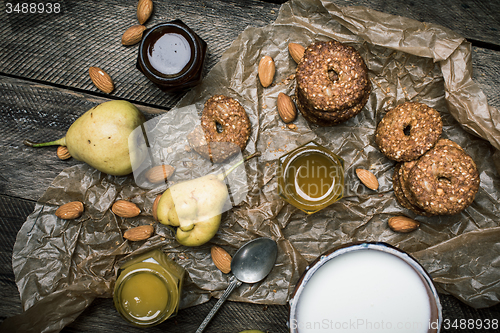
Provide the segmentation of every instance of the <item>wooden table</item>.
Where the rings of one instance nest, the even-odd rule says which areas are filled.
[[[60,12],[54,5],[52,13],[37,14],[9,12],[7,1],[3,3],[0,13],[0,133],[0,247],[0,320],[21,313],[22,309],[11,265],[12,250],[18,230],[34,208],[36,202],[52,181],[63,169],[79,163],[74,160],[60,161],[55,158],[55,149],[36,150],[23,146],[22,141],[28,137],[33,140],[62,137],[69,126],[78,116],[95,104],[112,99],[125,99],[134,103],[150,118],[173,107],[183,94],[165,94],[148,82],[135,68],[137,46],[125,47],[119,43],[123,30],[136,23],[135,12],[137,0],[81,1],[58,1]],[[331,0],[339,6],[360,5],[391,14],[405,16],[421,21],[436,23],[454,30],[472,42],[474,78],[480,85],[492,106],[500,108],[500,2],[487,0]],[[179,18],[194,29],[209,45],[207,70],[214,66],[231,43],[247,26],[263,26],[274,22],[281,4],[254,0],[239,0],[195,1],[169,0],[155,3],[155,11],[147,26]],[[244,329],[259,329],[271,332],[287,332],[287,306],[279,305],[266,306],[242,303],[227,302],[207,328],[206,332],[237,332]],[[126,324],[114,309],[111,299],[97,299],[63,332],[97,332],[142,331]],[[146,331],[193,332],[216,301],[212,300],[207,303],[180,311],[177,317]],[[444,319],[500,319],[500,305],[476,311],[450,296],[442,295]],[[87,73],[89,66],[104,67],[116,82],[116,88],[110,96],[95,89]],[[442,332],[473,332],[474,330],[459,330],[449,329]],[[12,0],[13,9],[21,1]]]

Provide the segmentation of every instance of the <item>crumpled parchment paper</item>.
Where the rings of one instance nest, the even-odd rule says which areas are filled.
[[[152,223],[151,208],[154,198],[166,188],[143,189],[137,186],[132,176],[122,177],[107,176],[85,165],[80,165],[64,170],[44,194],[20,231],[14,248],[13,267],[26,313],[5,321],[3,327],[16,324],[21,331],[58,331],[82,312],[95,297],[111,297],[117,267],[131,255],[160,247],[188,271],[188,276],[182,296],[182,308],[207,301],[212,296],[219,297],[228,284],[228,277],[215,268],[210,257],[210,247],[214,244],[222,246],[232,254],[247,241],[260,236],[272,237],[278,242],[280,250],[276,266],[263,282],[239,287],[229,299],[247,302],[285,304],[305,266],[326,250],[353,241],[384,241],[412,254],[430,273],[440,291],[450,293],[473,307],[486,307],[499,303],[500,291],[500,175],[500,155],[494,147],[500,148],[499,111],[487,104],[485,96],[472,80],[471,47],[462,37],[443,27],[385,14],[361,7],[338,7],[332,3],[311,0],[293,1],[283,4],[275,24],[260,28],[249,27],[238,37],[201,84],[189,92],[170,113],[180,113],[194,106],[200,114],[205,101],[214,94],[223,94],[235,98],[244,106],[252,124],[252,132],[244,156],[259,150],[263,154],[245,164],[249,193],[238,206],[223,214],[221,227],[210,243],[196,248],[179,246],[169,228],[157,223],[154,237],[145,242],[131,243],[121,237],[128,227]],[[481,184],[474,203],[460,214],[440,217],[416,217],[422,224],[420,229],[410,234],[396,234],[387,227],[387,218],[399,214],[414,215],[397,204],[392,187],[393,162],[383,156],[374,143],[374,129],[387,110],[407,100],[422,102],[439,110],[444,123],[443,136],[460,144],[474,158],[480,172]],[[281,123],[276,110],[276,100],[279,92],[294,95],[296,65],[288,53],[287,46],[290,41],[306,46],[314,41],[332,38],[353,46],[360,51],[368,67],[373,90],[365,108],[353,119],[333,127],[315,127],[298,116],[295,131]],[[345,197],[322,211],[309,216],[278,198],[275,174],[278,158],[285,153],[313,139],[340,156],[346,161]],[[276,75],[272,86],[264,89],[257,79],[257,64],[264,54],[273,57],[276,64]],[[59,205],[74,200],[85,202],[85,214],[77,221],[63,221],[55,218],[54,213]],[[109,209],[116,199],[128,199],[138,204],[143,213],[136,218],[124,219],[115,216]],[[359,167],[370,169],[381,183],[378,191],[369,190],[359,182],[353,171]],[[178,117],[179,140],[183,140],[192,129]]]

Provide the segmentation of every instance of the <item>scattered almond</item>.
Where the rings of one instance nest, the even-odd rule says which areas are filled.
[[[153,217],[157,222],[157,210],[158,204],[162,195],[163,194],[159,194],[155,199],[154,204],[153,202],[152,213]]]
[[[164,182],[170,177],[171,177],[175,170],[175,168],[169,165],[158,165],[148,170],[145,175],[148,180],[152,183],[157,183]]]
[[[289,43],[288,46],[289,53],[293,59],[297,64],[300,63],[305,51],[305,49],[302,45],[294,43]]]
[[[275,73],[275,64],[273,59],[269,56],[264,56],[260,61],[259,63],[258,70],[259,79],[263,87],[267,87],[271,85],[273,81]]]
[[[211,254],[212,260],[217,268],[224,273],[227,274],[231,271],[231,262],[232,258],[229,253],[222,248],[218,246],[212,246],[211,250]]]
[[[55,215],[60,218],[63,219],[74,219],[79,218],[82,214],[84,210],[84,206],[82,202],[77,201],[73,201],[65,204],[61,206],[56,210]]]
[[[277,106],[278,112],[281,118],[285,123],[289,123],[296,119],[297,114],[297,111],[294,103],[292,99],[287,95],[283,93],[279,93],[277,100]]]
[[[65,160],[71,158],[71,156],[67,148],[68,147],[63,146],[59,146],[57,149],[57,153],[56,153],[58,158],[62,160]]]
[[[394,216],[389,219],[388,222],[389,227],[395,232],[406,233],[413,231],[419,228],[420,224],[418,221],[412,219],[405,216]]]
[[[122,36],[121,43],[128,46],[133,45],[141,41],[143,34],[143,33],[146,28],[144,25],[134,25],[132,26],[126,30]]]
[[[378,190],[379,184],[377,178],[369,171],[365,169],[356,169],[356,173],[358,177],[363,184],[370,189],[374,190]]]
[[[103,70],[101,68],[95,67],[90,67],[89,70],[89,75],[92,81],[97,88],[102,91],[109,94],[110,93],[114,90],[114,85],[113,81],[109,75]]]
[[[140,25],[141,24],[142,25],[148,20],[152,13],[153,9],[153,4],[152,0],[139,0],[137,8],[137,17]]]
[[[152,235],[154,231],[154,227],[151,225],[143,225],[129,229],[124,233],[123,237],[131,241],[139,241],[147,239],[152,236]]]
[[[141,211],[137,205],[131,202],[124,200],[119,200],[114,203],[112,207],[112,211],[118,216],[126,218],[129,218],[134,217],[139,215]]]

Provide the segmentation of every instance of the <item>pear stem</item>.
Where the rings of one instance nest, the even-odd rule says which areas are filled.
[[[65,137],[62,138],[54,141],[42,143],[36,143],[27,139],[26,138],[23,142],[26,146],[33,147],[42,147],[47,146],[58,145],[65,146],[66,144]]]
[[[220,179],[223,180],[233,171],[240,165],[246,161],[254,157],[262,155],[261,154],[260,152],[256,152],[246,157],[240,161],[238,162],[229,169],[221,174],[219,176]]]

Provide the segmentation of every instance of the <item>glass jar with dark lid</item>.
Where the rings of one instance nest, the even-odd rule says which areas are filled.
[[[199,36],[180,20],[159,24],[145,31],[144,35],[139,47],[137,67],[145,76],[163,91],[176,91],[186,89],[195,86],[201,82],[207,47],[206,42],[202,40]]]

